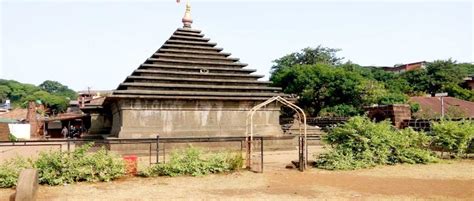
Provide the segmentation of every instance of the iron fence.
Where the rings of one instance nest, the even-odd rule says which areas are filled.
[[[249,137],[242,136],[236,137],[162,137],[158,136],[155,138],[118,138],[96,139],[58,139],[36,140],[14,141],[0,141],[0,147],[56,147],[62,152],[64,151],[69,152],[77,146],[80,146],[89,143],[94,143],[93,147],[105,147],[107,151],[111,151],[111,147],[115,145],[148,145],[148,149],[149,165],[159,163],[166,163],[166,145],[169,144],[196,143],[213,143],[232,142],[236,142],[240,144],[240,151],[242,154],[247,145],[244,143],[249,141]],[[283,136],[279,137],[267,136],[254,136],[253,141],[260,145],[259,156],[260,154],[260,171],[257,172],[263,172],[264,141],[267,140],[284,140],[293,138],[293,136]],[[156,159],[153,163],[152,158],[152,154],[156,154]],[[160,155],[164,156],[161,162],[160,160]]]

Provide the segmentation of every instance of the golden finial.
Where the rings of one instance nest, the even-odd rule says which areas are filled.
[[[191,17],[191,7],[189,3],[189,0],[187,0],[186,7],[185,15],[184,16],[182,20],[183,24],[183,28],[191,28],[191,25],[193,21]]]

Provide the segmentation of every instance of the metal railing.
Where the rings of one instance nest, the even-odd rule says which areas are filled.
[[[149,165],[154,164],[152,161],[152,155],[156,153],[156,158],[155,163],[160,163],[160,154],[163,155],[163,159],[162,163],[166,163],[166,144],[193,143],[208,143],[231,142],[240,142],[240,148],[241,154],[247,148],[245,142],[249,140],[245,136],[227,137],[160,137],[159,135],[154,138],[118,138],[96,139],[59,139],[37,140],[13,141],[0,141],[0,147],[36,147],[40,146],[49,147],[58,147],[60,151],[65,151],[70,152],[73,146],[78,146],[93,142],[95,147],[99,147],[102,146],[106,148],[106,151],[110,151],[111,145],[141,145],[148,145]],[[257,172],[263,172],[264,159],[264,140],[284,140],[293,139],[295,136],[281,136],[277,137],[271,136],[254,136],[253,140],[260,144],[260,171]],[[65,150],[62,149],[66,146]],[[143,151],[145,149],[139,149]]]

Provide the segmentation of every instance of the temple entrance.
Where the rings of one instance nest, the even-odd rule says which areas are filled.
[[[307,136],[306,120],[306,116],[303,110],[299,107],[285,99],[279,96],[275,96],[255,106],[248,112],[246,122],[246,167],[251,170],[260,172],[263,171],[263,138],[260,136],[254,136],[254,126],[253,117],[256,111],[269,104],[273,102],[278,102],[290,108],[296,112],[297,121],[299,125],[298,148],[298,167],[300,171],[304,171],[307,166],[307,159],[308,155],[306,138]],[[260,145],[259,142],[254,139],[260,138]],[[301,129],[301,123],[303,123],[303,129]]]

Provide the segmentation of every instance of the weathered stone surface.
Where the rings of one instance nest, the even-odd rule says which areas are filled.
[[[32,201],[36,200],[38,187],[39,183],[38,172],[36,169],[26,169],[22,171],[21,170],[16,188],[15,197],[14,201]]]
[[[187,100],[150,100],[131,99],[127,100],[121,100],[112,108],[113,118],[113,122],[112,135],[119,137],[153,137],[158,134],[163,137],[222,136],[244,136],[246,129],[246,121],[248,112],[255,103],[252,101],[221,101]],[[280,109],[278,104],[272,104],[262,110],[257,112],[254,117],[255,134],[264,135],[279,135],[282,133],[278,118],[280,114]]]

